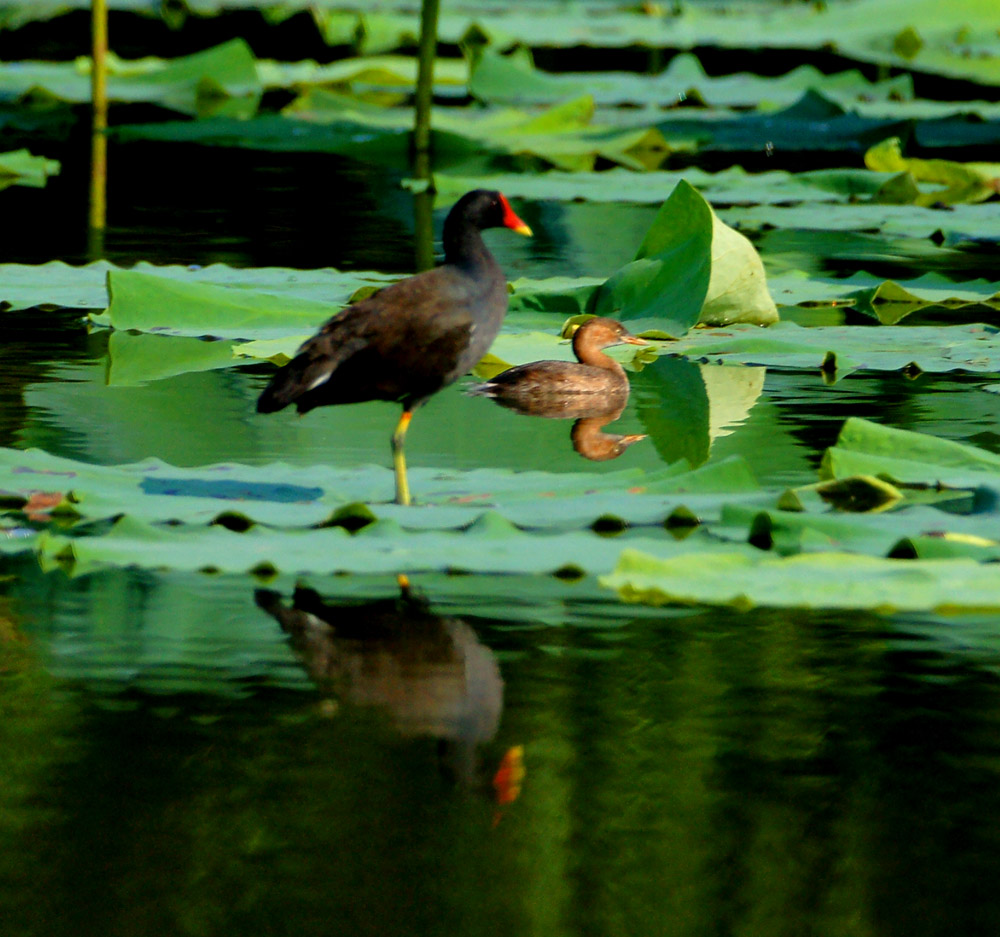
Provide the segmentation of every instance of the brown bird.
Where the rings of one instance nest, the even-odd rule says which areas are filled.
[[[449,212],[443,229],[444,264],[396,283],[345,309],[326,322],[274,376],[257,401],[258,413],[276,412],[293,402],[301,414],[318,406],[377,400],[398,401],[404,409],[392,437],[397,503],[410,504],[403,443],[414,410],[435,393],[469,371],[486,353],[499,331],[508,306],[505,276],[482,240],[481,230],[502,226],[529,237],[532,233],[499,191],[475,190],[464,195]]]
[[[528,363],[505,370],[487,381],[468,388],[470,394],[490,397],[503,405],[528,413],[546,411],[543,415],[555,417],[590,416],[592,411],[607,412],[626,402],[629,394],[629,384],[623,368],[617,361],[603,353],[603,349],[618,344],[647,345],[646,341],[631,335],[621,323],[603,316],[586,320],[574,333],[572,346],[577,362],[547,360]]]
[[[577,419],[570,434],[573,447],[583,457],[597,462],[617,458],[631,445],[645,438],[644,434],[619,435],[600,432],[602,428],[619,417],[628,401],[630,387],[624,371],[619,363],[603,353],[603,348],[622,343],[644,345],[648,343],[631,335],[618,321],[596,316],[582,324],[573,335],[573,351],[579,362],[539,361],[510,368],[487,381],[469,388],[469,394],[490,397],[500,405],[526,415],[560,419]]]

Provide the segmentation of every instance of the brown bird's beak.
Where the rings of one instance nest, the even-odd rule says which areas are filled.
[[[648,345],[650,342],[632,335],[621,336],[621,342],[634,345]]]

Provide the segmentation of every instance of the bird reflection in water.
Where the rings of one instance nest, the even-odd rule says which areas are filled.
[[[623,411],[629,397],[629,382],[621,364],[603,352],[604,348],[619,344],[647,345],[646,341],[631,335],[618,321],[596,316],[582,324],[573,334],[573,350],[578,362],[539,361],[513,367],[469,388],[468,394],[489,397],[502,406],[523,414],[548,418],[576,420],[571,431],[571,441],[576,452],[585,458],[595,461],[607,461],[618,457],[631,445],[645,438],[645,434],[615,434],[602,432],[603,427],[617,419]]]
[[[429,736],[437,739],[442,772],[454,783],[467,787],[484,787],[487,779],[481,772],[478,750],[496,735],[502,710],[504,685],[496,659],[469,625],[457,618],[435,614],[425,600],[413,592],[406,577],[399,576],[400,597],[355,604],[327,602],[314,590],[297,586],[290,606],[283,603],[280,593],[262,589],[255,591],[256,604],[276,620],[290,637],[292,647],[319,688],[336,699],[353,705],[376,707],[389,714],[396,730],[406,736]],[[499,805],[516,799],[523,773],[520,748],[509,750],[492,781]]]

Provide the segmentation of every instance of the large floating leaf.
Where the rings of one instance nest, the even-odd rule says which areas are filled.
[[[876,232],[897,237],[930,238],[955,243],[965,240],[1000,240],[1000,213],[990,210],[989,205],[958,204],[942,210],[907,204],[840,204],[824,205],[820,211],[815,205],[803,204],[786,206],[736,207],[719,210],[723,219],[740,230],[752,231],[775,228],[813,230],[832,232]]]
[[[265,338],[312,330],[340,310],[337,305],[292,297],[279,297],[262,293],[184,282],[127,270],[113,270],[108,273],[110,304],[106,312],[95,320],[116,329],[156,332],[174,335],[238,338]]]
[[[821,472],[827,478],[839,478],[860,473],[878,474],[890,477],[900,483],[962,487],[986,485],[1000,489],[1000,455],[972,446],[927,435],[884,426],[853,417],[845,423],[834,446],[828,449],[824,457]],[[1000,536],[1000,527],[994,533]]]
[[[396,522],[378,521],[352,535],[341,527],[318,530],[279,531],[253,528],[240,534],[221,526],[202,528],[169,528],[123,518],[101,537],[74,538],[52,533],[43,534],[36,545],[43,564],[66,566],[79,576],[107,566],[258,573],[387,573],[450,570],[468,572],[511,573],[599,572],[611,570],[622,548],[620,543],[590,531],[548,534],[526,533],[497,515],[486,513],[463,531],[432,531],[404,534]],[[660,543],[667,554],[683,554],[686,546],[670,540],[636,537],[636,544],[646,548]],[[709,552],[722,547],[706,540],[704,547]]]
[[[941,274],[927,274],[911,279],[891,281],[859,271],[848,277],[811,276],[801,271],[788,271],[768,275],[769,292],[783,305],[852,305],[887,322],[899,321],[902,313],[930,305],[958,306],[969,304],[1000,306],[1000,281],[975,280],[955,283]],[[188,282],[260,291],[273,294],[345,305],[357,289],[379,287],[399,278],[371,271],[339,271],[329,268],[298,270],[283,268],[234,268],[221,264],[198,267],[161,266],[140,262],[132,271]],[[38,265],[0,264],[0,310],[28,308],[32,306],[100,309],[108,306],[107,271],[123,269],[102,260],[78,268],[56,261]],[[518,279],[511,283],[509,323],[521,312],[551,313],[567,318],[587,311],[593,290],[604,280],[587,276],[579,278],[554,277],[542,280]],[[149,329],[164,325],[162,317],[149,316]],[[91,318],[99,324],[109,324],[106,318],[97,314]]]
[[[915,367],[921,371],[937,373],[952,371],[988,372],[1000,370],[1000,330],[991,326],[969,325],[942,327],[822,327],[806,328],[783,321],[764,332],[749,326],[735,325],[726,329],[694,331],[675,343],[665,346],[665,350],[698,360],[726,363],[823,370],[829,375],[841,376],[856,370],[898,370]]]
[[[817,90],[842,103],[852,103],[859,100],[912,98],[912,80],[907,76],[871,83],[857,70],[827,75],[807,64],[779,77],[764,77],[748,73],[709,77],[696,56],[689,54],[676,55],[661,74],[648,75],[620,72],[570,73],[551,74],[534,68],[530,55],[520,50],[505,57],[486,47],[474,60],[469,80],[469,93],[489,103],[548,103],[583,94],[591,94],[598,104],[643,104],[663,107],[684,102],[703,103],[712,107],[784,106],[795,102],[806,90]]]
[[[1000,307],[1000,281],[973,280],[956,283],[941,274],[932,273],[909,279],[893,281],[862,272],[856,272],[844,278],[810,276],[800,270],[769,275],[769,288],[781,305],[850,305],[888,324],[898,321],[909,313],[930,305],[959,307],[973,304]]]
[[[980,202],[997,194],[1000,189],[1000,165],[965,164],[947,160],[928,160],[903,157],[899,138],[892,137],[875,146],[865,154],[865,165],[874,170],[901,174],[886,183],[876,197],[876,201],[915,204],[927,207],[939,204],[950,205],[965,202]],[[920,190],[916,184],[921,182],[933,184],[937,187],[930,191]]]
[[[12,185],[20,185],[37,188],[44,187],[49,177],[58,174],[60,170],[60,162],[33,155],[25,149],[0,154],[0,190]]]
[[[263,89],[258,77],[253,55],[248,45],[240,38],[204,51],[171,60],[151,58],[128,62],[111,55],[108,65],[107,95],[111,102],[152,102],[189,114],[217,112],[228,98],[244,98],[247,106],[239,111],[240,116],[247,116],[255,110]],[[0,98],[16,99],[41,92],[61,100],[72,102],[88,102],[91,96],[89,59],[80,59],[73,63],[27,62],[8,63],[0,67]]]
[[[221,264],[212,264],[204,267],[194,266],[158,265],[140,261],[130,270],[194,284],[200,283],[266,292],[305,299],[343,304],[360,288],[378,287],[394,281],[399,277],[370,271],[341,272],[330,268],[299,270],[284,268],[236,268]],[[126,269],[103,260],[78,267],[55,261],[37,265],[0,264],[0,309],[21,309],[33,306],[102,309],[108,305],[107,272]],[[107,324],[106,320],[93,316],[99,324]],[[153,321],[153,326],[164,323]]]
[[[716,605],[748,609],[754,606],[875,610],[883,614],[898,611],[931,611],[943,614],[971,611],[1000,611],[1000,580],[994,568],[967,560],[916,560],[890,559],[839,553],[806,554],[784,558],[760,555],[691,552],[683,556],[659,556],[630,549],[623,552],[613,573],[600,579],[603,585],[616,590],[623,600],[659,604],[671,603]]]
[[[856,0],[850,3],[806,4],[760,3],[715,7],[701,4],[680,6],[652,5],[626,9],[599,9],[590,15],[568,17],[561,8],[524,2],[503,7],[467,2],[448,5],[439,18],[439,40],[457,44],[472,34],[505,48],[517,43],[533,46],[648,47],[682,49],[710,46],[759,50],[768,48],[831,49],[848,58],[1000,85],[999,53],[1000,12],[992,0],[958,0],[944,5],[937,0]],[[299,9],[311,9],[323,37],[331,44],[353,44],[370,54],[416,43],[419,27],[418,15],[411,3],[380,4],[376,10],[362,1],[338,2],[336,9],[319,8],[308,0],[288,0],[269,14],[277,22]],[[6,8],[0,23],[8,28],[73,8],[86,8],[85,0],[50,0]],[[243,0],[190,0],[186,6],[202,15],[244,5]],[[136,0],[112,0],[111,5],[151,13],[161,9]]]
[[[589,173],[567,173],[554,170],[541,174],[499,173],[482,176],[457,176],[447,173],[435,174],[438,206],[451,204],[466,191],[478,187],[499,189],[509,197],[536,200],[648,203],[660,204],[667,193],[683,180],[694,186],[713,205],[786,204],[804,202],[841,202],[849,198],[867,198],[875,195],[893,175],[857,169],[829,169],[794,173],[781,171],[749,173],[740,166],[713,173],[693,167],[680,171],[650,171],[640,175],[623,169]]]
[[[662,137],[649,127],[621,129],[593,124],[594,102],[585,96],[536,114],[510,109],[490,111],[463,109],[436,109],[433,118],[436,157],[442,161],[481,160],[482,154],[534,156],[562,169],[591,169],[598,157],[639,170],[657,165],[668,153]],[[412,127],[412,110],[388,108],[320,89],[307,92],[280,116],[266,116],[244,121],[217,118],[190,122],[172,122],[126,126],[115,131],[122,140],[147,139],[288,151],[334,152],[356,157],[408,164],[409,137]]]
[[[64,496],[54,513],[93,521],[125,514],[148,522],[180,521],[198,525],[237,515],[245,526],[255,523],[286,527],[303,527],[326,523],[358,527],[378,519],[392,520],[408,530],[464,528],[488,509],[501,513],[509,522],[531,529],[585,528],[603,516],[613,516],[623,524],[659,524],[680,506],[697,516],[718,517],[723,501],[757,496],[758,486],[742,460],[723,461],[692,472],[680,463],[652,474],[627,468],[605,474],[520,472],[486,469],[464,472],[416,468],[409,473],[420,507],[411,510],[392,503],[393,477],[391,470],[375,466],[349,468],[224,465],[180,469],[157,460],[122,466],[99,466],[56,457],[39,450],[0,449],[0,496],[9,508],[21,511],[34,492],[58,492]]]
[[[777,309],[767,290],[765,275],[759,256],[747,239],[721,222],[701,195],[683,180],[662,207],[632,262],[614,274],[596,291],[593,308],[595,313],[629,321],[635,329],[653,331],[675,337],[700,320],[707,323],[755,322],[763,325],[777,320]]]
[[[416,57],[397,55],[375,55],[350,58],[323,64],[310,60],[289,63],[269,60],[257,60],[256,70],[261,83],[267,88],[350,87],[358,90],[368,87],[379,89],[413,89],[416,85],[418,62]],[[437,58],[434,64],[435,94],[445,94],[449,91],[464,93],[468,78],[468,66],[463,59]]]

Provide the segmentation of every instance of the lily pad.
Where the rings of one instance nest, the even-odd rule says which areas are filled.
[[[540,114],[508,109],[487,112],[438,108],[433,115],[436,157],[446,164],[481,160],[483,153],[499,156],[534,156],[554,166],[569,170],[590,169],[599,157],[637,170],[659,164],[669,151],[661,136],[650,127],[620,129],[593,123],[594,106],[591,98],[585,97],[555,106]],[[409,141],[413,119],[411,109],[384,107],[322,89],[314,89],[301,96],[280,116],[272,115],[241,121],[219,118],[188,122],[171,122],[125,126],[114,130],[120,140],[158,140],[288,151],[334,152],[355,157],[408,165]]]
[[[827,75],[807,64],[776,78],[746,73],[709,77],[695,55],[684,53],[675,56],[664,71],[656,75],[641,75],[625,72],[567,73],[552,74],[535,68],[529,54],[523,48],[505,56],[487,47],[474,57],[469,80],[469,90],[472,95],[490,103],[550,103],[582,94],[591,94],[598,104],[629,104],[652,105],[662,108],[690,101],[712,107],[754,107],[762,104],[777,107],[795,103],[806,90],[816,90],[844,104],[873,99],[908,99],[913,97],[912,79],[907,75],[871,83],[857,70]]]
[[[682,556],[663,557],[630,549],[624,550],[613,573],[600,578],[602,584],[616,591],[624,601],[654,604],[680,603],[735,607],[744,611],[753,607],[875,610],[883,614],[901,611],[931,611],[941,615],[972,611],[1000,611],[1000,579],[993,568],[967,559],[923,560],[890,559],[843,553],[804,554],[781,558],[765,554],[690,553]]]
[[[143,261],[128,270],[196,284],[202,283],[344,304],[358,289],[383,286],[399,277],[370,271],[341,272],[330,268],[299,270],[284,268],[237,268],[218,263],[205,266],[154,265]],[[59,260],[37,265],[0,264],[0,309],[21,309],[36,306],[45,308],[60,307],[87,309],[104,309],[108,304],[107,273],[127,269],[105,261],[98,261],[82,266],[71,266]],[[91,320],[98,324],[108,324],[106,320],[94,315]]]
[[[659,204],[680,181],[687,181],[715,206],[839,202],[852,198],[871,198],[892,177],[892,173],[878,173],[861,169],[835,169],[797,172],[773,171],[751,174],[738,165],[713,173],[693,167],[674,172],[655,170],[638,175],[622,168],[600,172],[562,172],[555,170],[537,174],[517,173],[499,173],[482,176],[457,176],[447,173],[435,173],[436,203],[439,207],[452,204],[465,192],[478,187],[499,189],[508,196],[536,201],[578,201]]]
[[[247,117],[256,110],[263,88],[258,78],[254,57],[247,43],[241,39],[235,39],[201,52],[171,60],[152,58],[126,61],[112,55],[108,59],[107,96],[111,102],[146,102],[155,103],[184,113],[201,115],[218,112],[227,99],[244,98],[246,106],[238,111],[239,116]],[[90,59],[79,59],[74,63],[30,62],[6,63],[0,67],[0,99],[21,99],[31,94],[43,93],[59,100],[77,103],[87,102],[91,99]]]
[[[876,171],[899,173],[910,183],[904,195],[900,192],[901,184],[898,176],[886,183],[876,196],[876,201],[915,204],[927,207],[939,204],[950,205],[967,202],[980,202],[997,194],[1000,189],[1000,164],[965,164],[947,160],[928,160],[902,157],[900,139],[893,137],[879,143],[865,154],[865,165]],[[937,187],[929,191],[921,191],[915,184],[921,182],[933,184]]]
[[[58,174],[60,170],[60,162],[33,155],[26,149],[0,154],[0,190],[15,185],[39,188],[44,187],[50,177]]]
[[[912,370],[938,373],[951,371],[988,372],[1000,370],[1000,329],[983,325],[963,325],[943,327],[821,327],[805,328],[789,322],[782,322],[763,332],[752,327],[737,325],[724,329],[695,331],[665,348],[668,352],[703,361],[815,370],[839,377],[857,370]]]

